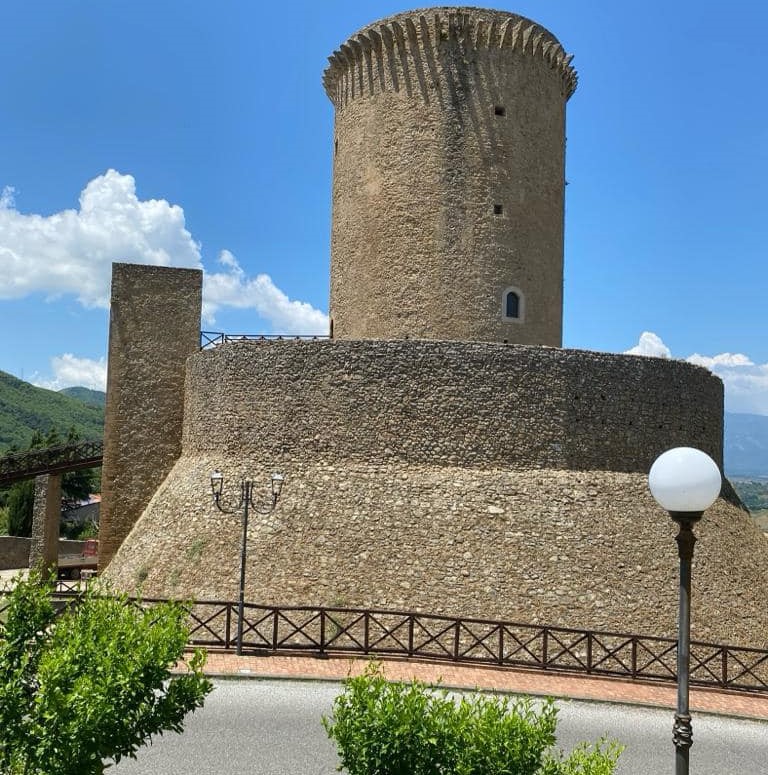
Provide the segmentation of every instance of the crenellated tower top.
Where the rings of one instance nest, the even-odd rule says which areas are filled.
[[[415,10],[394,15],[373,23],[353,35],[330,56],[323,78],[326,93],[337,109],[356,97],[375,94],[377,90],[418,90],[424,79],[434,78],[436,53],[442,44],[460,47],[468,58],[473,50],[488,49],[511,49],[542,59],[561,76],[566,100],[575,92],[578,77],[571,63],[573,55],[567,54],[555,36],[538,24],[522,16],[508,12],[471,7],[435,7]]]

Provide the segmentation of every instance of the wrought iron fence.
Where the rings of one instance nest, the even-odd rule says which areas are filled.
[[[212,332],[202,331],[200,350],[211,349],[230,342],[249,341],[303,340],[307,341],[320,340],[326,340],[330,338],[328,335],[303,335],[281,334],[228,334],[217,332]]]
[[[466,618],[454,618],[422,613],[331,607],[282,607],[245,604],[243,646],[245,653],[313,655],[319,657],[354,655],[406,658],[665,682],[676,682],[676,639]],[[696,642],[691,643],[691,685],[758,693],[768,693],[768,650]],[[238,603],[227,601],[197,601],[189,609],[190,645],[229,651],[236,647]],[[56,595],[60,600],[75,599],[82,588],[76,583],[58,582]],[[165,600],[128,598],[131,605],[150,606]],[[0,621],[6,602],[0,600]]]
[[[70,444],[66,444],[29,450],[0,457],[0,485],[46,473],[57,473],[99,466],[102,462],[103,452],[103,442],[91,440]]]

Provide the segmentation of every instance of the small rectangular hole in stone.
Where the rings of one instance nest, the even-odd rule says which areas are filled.
[[[500,116],[501,117],[505,116],[505,107],[500,105],[496,105],[494,108],[494,112],[496,116]]]
[[[499,215],[503,214],[503,205],[499,204],[494,204],[493,210],[494,214],[495,215]]]

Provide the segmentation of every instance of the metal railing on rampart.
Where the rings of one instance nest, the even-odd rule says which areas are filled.
[[[243,623],[243,652],[310,655],[321,657],[348,655],[381,656],[515,668],[675,683],[677,640],[670,638],[516,623],[473,618],[456,618],[423,613],[335,607],[294,606],[265,606],[247,603]],[[768,650],[694,641],[691,645],[691,685],[768,694]],[[223,601],[199,601],[192,604],[189,615],[190,645],[228,651],[236,647],[238,603]],[[78,594],[77,583],[58,582],[59,595],[70,596]],[[149,606],[162,600],[145,599],[140,604]]]
[[[326,340],[330,338],[328,335],[304,335],[282,334],[227,334],[219,332],[213,332],[201,331],[201,341],[200,350],[212,349],[223,344],[232,342],[253,341],[300,340],[310,341],[317,340]]]
[[[0,485],[10,484],[15,481],[31,478],[43,473],[58,473],[101,466],[103,454],[103,442],[92,440],[29,450],[0,457]]]

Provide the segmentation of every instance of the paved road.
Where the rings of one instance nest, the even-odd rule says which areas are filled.
[[[218,681],[204,708],[188,719],[185,734],[160,737],[150,748],[140,751],[136,761],[128,760],[109,770],[117,775],[247,775],[334,775],[337,762],[333,747],[320,723],[321,714],[329,712],[334,696],[341,690],[338,684],[314,682],[258,680]],[[671,713],[667,711],[561,700],[558,726],[559,744],[568,751],[579,740],[595,740],[603,735],[619,739],[626,747],[616,775],[662,775],[674,772],[674,750],[671,740]],[[768,775],[768,722],[752,722],[697,714],[694,718],[694,746],[691,752],[691,772],[697,775]]]

